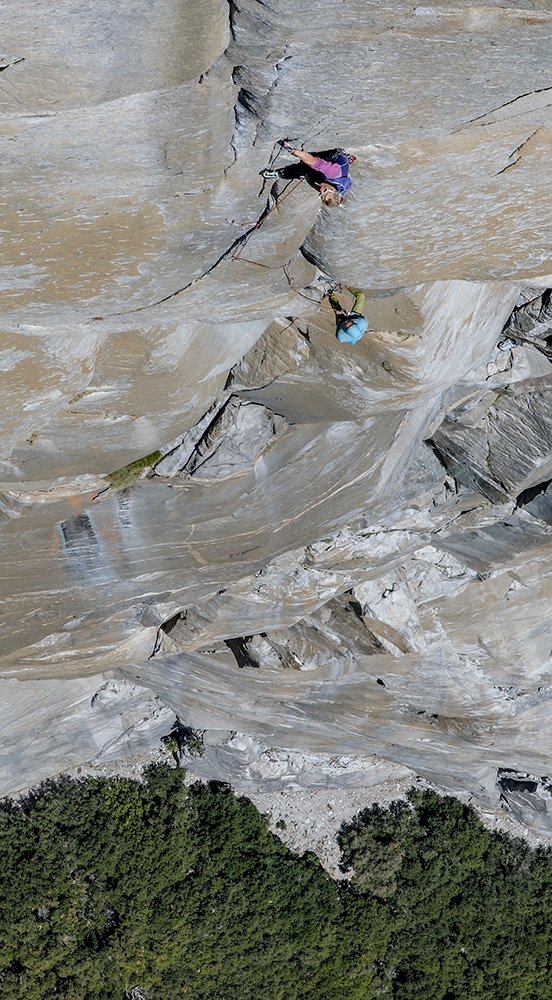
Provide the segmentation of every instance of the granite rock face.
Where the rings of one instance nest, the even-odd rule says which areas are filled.
[[[552,306],[551,297],[552,289],[546,288],[542,291],[535,287],[529,287],[523,289],[509,320],[502,333],[507,342],[505,346],[511,346],[515,343],[524,343],[534,346],[550,359],[552,355]]]
[[[543,833],[552,831],[549,809],[551,653],[549,618],[552,541],[549,336],[552,239],[549,172],[552,130],[551,3],[413,6],[349,0],[338,11],[329,0],[178,0],[109,0],[100,7],[61,0],[54,15],[36,0],[5,14],[0,103],[5,251],[2,266],[0,518],[2,541],[0,688],[9,699],[8,762],[1,791],[12,791],[105,750],[124,753],[117,703],[123,732],[134,733],[143,698],[210,736],[204,767],[243,784],[267,746],[283,755],[276,782],[297,771],[294,760],[355,759],[347,778],[328,768],[334,782],[363,781],[375,756],[497,810],[506,806]],[[309,149],[345,148],[355,155],[352,189],[341,209],[326,210],[306,180],[261,179],[261,168],[292,162],[276,141],[285,135]],[[350,308],[349,285],[365,288],[369,331],[355,347],[335,341],[335,317],[323,294],[339,281],[341,301]],[[92,740],[99,697],[110,704]],[[141,740],[158,739],[165,716]]]
[[[227,385],[234,390],[246,390],[262,388],[268,385],[278,377],[300,368],[302,364],[308,360],[310,354],[308,341],[295,322],[291,322],[282,328],[282,323],[275,322],[265,332],[241,360],[230,372]]]
[[[443,422],[433,435],[431,442],[451,474],[463,485],[477,490],[494,502],[503,502],[552,477],[552,376],[544,376],[538,379],[518,382],[499,391],[488,391],[471,398],[447,414]]]

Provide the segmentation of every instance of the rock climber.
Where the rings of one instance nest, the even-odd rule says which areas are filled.
[[[368,327],[368,322],[363,313],[365,301],[365,293],[357,288],[346,286],[346,290],[354,296],[354,301],[351,310],[344,309],[334,289],[329,293],[328,300],[336,316],[336,337],[339,342],[353,344],[360,340]]]
[[[262,176],[266,178],[277,177],[287,179],[306,176],[310,183],[319,191],[319,195],[324,205],[328,207],[337,207],[342,203],[344,194],[351,186],[351,179],[349,175],[349,165],[355,158],[350,156],[340,149],[329,150],[319,154],[305,151],[295,147],[283,139],[280,144],[289,152],[296,156],[300,160],[300,164],[287,166],[278,170],[268,169],[262,171]]]

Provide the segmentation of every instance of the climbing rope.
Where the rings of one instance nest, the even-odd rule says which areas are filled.
[[[299,141],[298,138],[293,140],[288,137],[284,139],[276,140],[272,147],[272,151],[269,158],[268,168],[272,169],[283,149],[286,148],[286,143],[290,144],[295,141]]]
[[[241,238],[238,251],[230,258],[232,262],[239,262],[248,264],[271,270],[278,270],[282,269],[290,288],[294,293],[307,301],[319,304],[319,300],[306,295],[293,286],[292,280],[287,269],[289,265],[289,261],[281,265],[268,265],[262,262],[249,259],[242,256],[245,247],[250,239],[274,210],[278,208],[284,200],[296,190],[304,178],[299,178],[296,184],[284,193],[283,196],[276,200],[273,206],[264,213],[252,229]]]
[[[320,300],[307,296],[302,292],[295,288],[292,283],[292,280],[287,270],[288,264],[283,264],[282,268],[289,285],[289,286],[293,292],[308,301],[313,302],[320,304]]]
[[[278,209],[282,202],[297,189],[297,188],[304,178],[300,178],[295,185],[285,192],[283,196],[274,201],[274,205],[266,211],[248,233],[245,234],[239,241],[240,245],[238,251],[230,259],[234,261],[240,259],[242,251],[252,236],[275,210]]]

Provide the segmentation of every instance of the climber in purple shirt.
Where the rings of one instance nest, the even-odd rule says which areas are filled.
[[[296,148],[286,141],[281,141],[281,145],[300,160],[306,169],[305,173],[312,184],[318,189],[322,202],[328,207],[337,207],[343,200],[343,196],[352,184],[349,175],[349,164],[355,157],[350,158],[342,149],[331,150],[321,155]],[[261,172],[264,177],[279,177],[290,178],[297,175],[297,167],[283,167],[279,170],[265,170]]]

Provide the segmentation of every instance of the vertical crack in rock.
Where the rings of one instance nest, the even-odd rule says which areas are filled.
[[[236,29],[235,25],[236,17],[238,9],[235,0],[227,0],[228,4],[229,27],[230,33],[232,40],[236,41]]]

